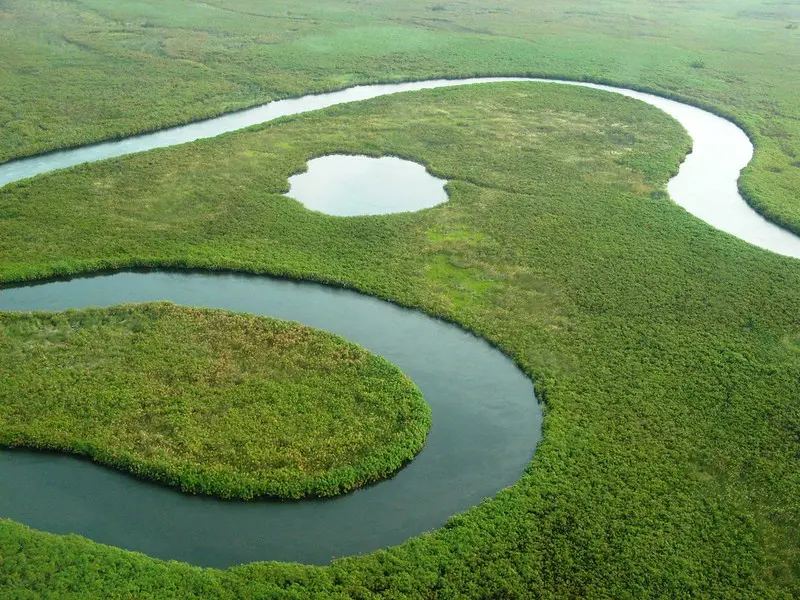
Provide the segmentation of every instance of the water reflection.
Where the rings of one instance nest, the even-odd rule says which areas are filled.
[[[363,156],[341,155],[329,155],[309,161],[307,171],[290,177],[290,190],[287,195],[299,201],[311,210],[339,216],[374,215],[414,211],[435,206],[448,200],[444,187],[447,181],[432,177],[422,165],[395,157],[374,158]]]

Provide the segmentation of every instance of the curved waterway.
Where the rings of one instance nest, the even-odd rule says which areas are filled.
[[[393,479],[341,498],[293,503],[260,502],[240,503],[193,497],[152,485],[72,457],[18,451],[0,453],[0,514],[55,533],[77,532],[99,541],[167,558],[220,567],[256,560],[287,560],[323,564],[333,557],[365,552],[396,543],[443,524],[447,517],[471,506],[518,480],[540,436],[541,417],[530,383],[510,361],[486,343],[453,326],[354,292],[266,278],[217,274],[123,273],[0,290],[0,310],[60,309],[166,299],[185,304],[225,308],[291,319],[341,334],[396,363],[416,382],[433,408],[434,423],[425,450]],[[800,257],[800,239],[760,217],[738,194],[737,176],[754,152],[746,135],[737,126],[708,112],[651,94],[587,83],[511,77],[498,77],[360,86],[337,92],[275,102],[256,108],[150,134],[0,164],[0,185],[70,166],[206,138],[286,116],[400,92],[470,84],[527,81],[587,87],[626,95],[660,108],[679,121],[693,138],[693,150],[669,185],[670,197],[685,209],[715,227],[755,245],[785,255]]]
[[[530,380],[506,357],[483,340],[451,324],[355,292],[309,283],[233,274],[149,272],[106,275],[0,290],[0,310],[54,310],[166,299],[180,304],[222,308],[292,320],[337,333],[392,361],[416,382],[433,411],[433,424],[423,451],[392,479],[335,499],[288,502],[263,501],[237,502],[187,495],[70,456],[21,451],[0,451],[0,515],[53,533],[79,533],[96,541],[139,551],[160,558],[181,560],[200,565],[222,567],[259,560],[278,560],[325,564],[335,557],[372,551],[441,526],[447,518],[470,507],[519,480],[541,436],[541,414]]]
[[[800,237],[768,221],[748,205],[739,193],[737,183],[740,172],[752,159],[753,147],[745,133],[734,124],[707,111],[654,95],[627,89],[591,83],[519,77],[487,77],[455,80],[445,79],[403,83],[356,86],[335,92],[277,101],[236,113],[120,140],[51,153],[0,165],[0,186],[36,175],[80,164],[211,137],[277,119],[341,104],[409,91],[486,83],[518,82],[522,81],[585,87],[628,96],[659,108],[674,118],[686,129],[693,141],[693,150],[668,186],[670,198],[689,212],[713,226],[757,246],[784,255],[800,258]]]

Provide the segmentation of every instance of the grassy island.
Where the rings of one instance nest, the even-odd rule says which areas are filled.
[[[222,570],[163,561],[75,536],[54,535],[0,520],[0,596],[4,598],[621,598],[704,598],[783,599],[800,598],[800,262],[755,248],[694,218],[668,199],[665,186],[690,147],[678,124],[651,107],[598,92],[521,84],[405,94],[306,115],[216,139],[80,167],[0,189],[0,282],[135,266],[219,268],[307,279],[348,287],[447,318],[494,343],[531,377],[546,408],[544,438],[520,481],[432,532],[378,552],[340,559],[325,567],[263,562]],[[0,10],[0,161],[163,127],[275,99],[372,81],[519,74],[585,79],[647,89],[729,115],[749,133],[757,151],[739,183],[749,202],[769,218],[800,232],[800,7],[771,0],[505,2],[238,0],[4,0]],[[416,214],[340,219],[310,212],[281,194],[309,158],[336,152],[404,156],[449,180],[450,202]]]
[[[392,364],[335,335],[291,322],[162,303],[56,313],[0,314],[0,445],[39,448],[75,453],[141,477],[180,487],[184,492],[215,495],[226,498],[330,496],[346,492],[394,474],[422,448],[430,425],[430,410],[416,386]]]
[[[1,573],[23,590],[79,589],[84,595],[150,595],[190,597],[372,597],[373,591],[390,589],[395,597],[523,597],[532,589],[546,596],[669,597],[729,597],[744,588],[760,599],[797,591],[798,561],[797,393],[800,370],[796,305],[800,305],[800,265],[714,230],[670,201],[663,187],[690,147],[685,132],[662,112],[632,100],[602,92],[520,83],[402,94],[298,117],[216,139],[85,166],[8,186],[1,191],[0,278],[8,281],[136,264],[236,269],[337,283],[454,320],[496,344],[531,376],[546,407],[545,434],[525,475],[514,486],[448,522],[443,529],[382,552],[337,561],[328,569],[264,563],[223,571],[176,565],[109,548],[78,538],[53,536],[10,523],[0,526]],[[313,156],[334,153],[395,154],[427,165],[432,173],[449,181],[449,203],[417,213],[378,217],[337,218],[311,212],[284,195],[288,177]]]

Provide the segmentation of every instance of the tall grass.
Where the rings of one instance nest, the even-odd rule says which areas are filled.
[[[386,360],[332,334],[279,320],[158,303],[57,313],[0,314],[0,446],[25,447],[76,453],[143,478],[178,487],[185,492],[228,498],[334,496],[390,476],[416,455],[423,445],[430,426],[430,410],[415,385]]]
[[[236,269],[311,279],[352,287],[459,323],[500,347],[532,377],[546,406],[545,436],[524,476],[514,486],[449,521],[442,529],[381,552],[342,560],[325,569],[263,563],[220,572],[153,560],[72,537],[49,536],[6,521],[0,525],[0,582],[11,595],[211,597],[715,597],[779,598],[800,595],[798,437],[800,267],[797,262],[752,247],[697,220],[666,198],[664,185],[689,149],[684,131],[661,112],[626,98],[589,90],[512,83],[400,95],[290,119],[223,138],[79,168],[11,186],[0,192],[0,273],[6,282],[49,274],[137,264]],[[310,212],[284,196],[288,177],[312,157],[334,152],[397,155],[426,164],[434,175],[448,179],[449,203],[419,213],[367,218],[336,218]]]

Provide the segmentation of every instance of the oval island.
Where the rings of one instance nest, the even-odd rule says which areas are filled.
[[[181,488],[184,492],[242,499],[264,496],[289,499],[338,495],[391,476],[421,450],[431,425],[430,410],[415,384],[391,363],[336,335],[292,322],[215,310],[182,307],[164,302],[52,313],[0,313],[0,445],[74,453],[143,478]]]

